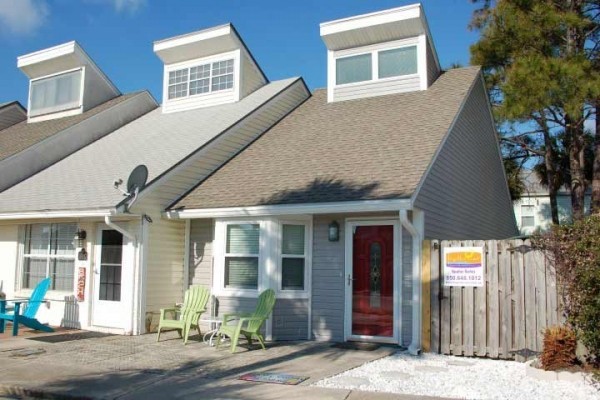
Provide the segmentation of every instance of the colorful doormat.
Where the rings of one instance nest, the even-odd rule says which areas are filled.
[[[266,373],[248,373],[241,376],[237,379],[247,381],[256,382],[271,383],[289,385],[296,385],[310,378],[309,377],[297,376],[292,375],[283,373]]]

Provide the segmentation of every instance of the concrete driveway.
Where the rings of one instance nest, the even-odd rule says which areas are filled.
[[[306,342],[270,343],[266,352],[257,348],[239,348],[235,354],[230,354],[228,346],[217,349],[197,340],[184,345],[175,332],[168,332],[157,342],[154,334],[131,337],[114,335],[54,343],[32,340],[43,335],[0,338],[0,397],[11,398],[55,398],[148,399],[186,398],[203,399],[305,399],[309,398],[328,399],[425,399],[421,397],[389,395],[339,389],[326,389],[309,386],[314,382],[396,352],[395,347],[381,347],[373,351],[351,350],[332,347],[332,343]],[[236,379],[247,372],[277,372],[310,377],[304,382],[295,386],[247,382]],[[58,332],[58,334],[81,335],[80,331]]]

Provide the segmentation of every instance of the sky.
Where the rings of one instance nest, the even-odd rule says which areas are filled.
[[[207,28],[229,22],[233,24],[270,81],[302,75],[311,90],[326,86],[326,49],[319,35],[319,23],[415,3],[403,0],[204,0],[0,0],[0,103],[18,99],[23,105],[27,105],[28,79],[16,66],[18,56],[74,40],[78,42],[104,72],[123,93],[147,89],[160,102],[162,98],[162,63],[152,50],[154,41]],[[422,2],[442,67],[447,67],[454,63],[469,65],[469,46],[478,39],[478,33],[469,31],[467,27],[474,7],[469,0],[423,0]]]

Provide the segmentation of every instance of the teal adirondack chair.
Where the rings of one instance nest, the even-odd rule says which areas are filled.
[[[191,328],[196,328],[201,336],[201,332],[198,323],[199,316],[206,311],[206,306],[210,297],[210,291],[205,287],[198,285],[193,285],[185,293],[184,302],[181,308],[166,308],[160,310],[160,319],[158,328],[157,343],[160,338],[161,330],[177,330],[184,339],[184,346],[187,342]],[[176,314],[179,313],[179,318],[175,319],[168,318],[168,314]]]
[[[217,333],[217,349],[223,336],[228,336],[231,340],[231,353],[234,353],[238,343],[240,335],[244,335],[250,346],[252,343],[252,339],[256,338],[259,342],[265,351],[264,338],[260,330],[263,324],[268,318],[272,311],[275,304],[275,292],[271,289],[267,289],[261,293],[258,299],[256,308],[254,312],[249,314],[224,314],[223,321]]]
[[[0,300],[0,333],[4,333],[5,321],[12,321],[13,325],[12,333],[14,337],[18,335],[19,324],[22,324],[30,328],[47,332],[54,332],[52,328],[39,322],[35,317],[41,304],[45,302],[43,299],[51,283],[51,279],[47,278],[38,283],[31,295],[29,300]],[[6,302],[14,303],[14,311],[8,313],[6,306]],[[21,307],[22,304],[26,304],[23,311]]]

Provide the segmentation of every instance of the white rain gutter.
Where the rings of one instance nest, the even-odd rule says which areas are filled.
[[[420,262],[421,236],[415,226],[409,221],[407,211],[403,209],[399,213],[402,226],[411,234],[413,241],[412,259],[413,269],[412,274],[413,278],[412,287],[412,340],[408,350],[413,355],[418,355],[421,351],[421,293]]]
[[[131,240],[135,242],[137,241],[137,239],[135,235],[122,227],[118,225],[113,221],[112,222],[111,217],[110,215],[106,215],[105,214],[104,219],[106,225],[122,234]]]

